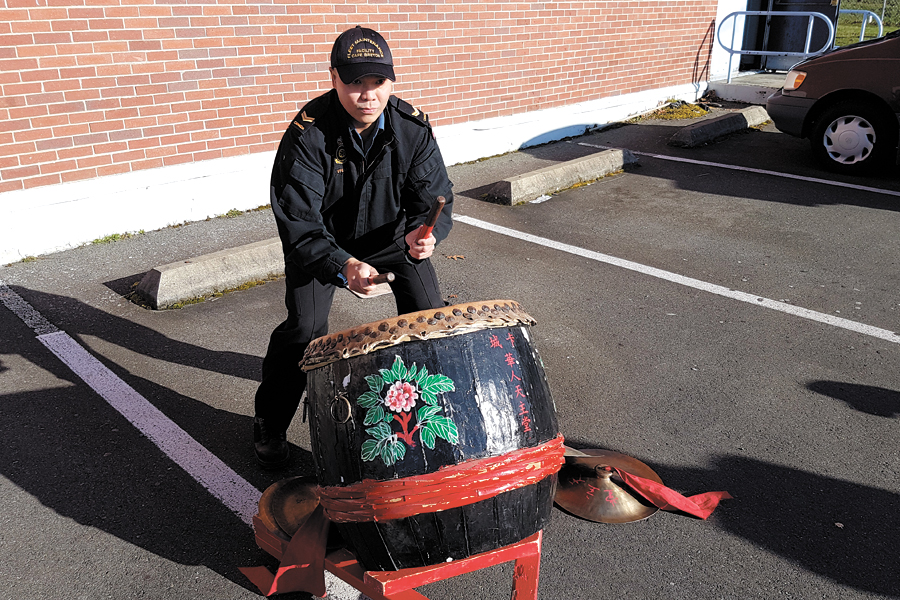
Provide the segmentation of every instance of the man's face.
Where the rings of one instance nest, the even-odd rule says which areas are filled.
[[[377,121],[384,110],[392,91],[393,82],[389,79],[375,75],[366,75],[348,84],[343,83],[336,70],[332,67],[331,72],[332,83],[344,108],[350,116],[357,131],[361,132]]]

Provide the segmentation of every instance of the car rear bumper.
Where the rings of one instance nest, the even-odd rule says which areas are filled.
[[[807,116],[816,99],[792,97],[783,95],[781,89],[767,98],[766,110],[777,129],[787,134],[798,137],[803,137],[803,126]]]

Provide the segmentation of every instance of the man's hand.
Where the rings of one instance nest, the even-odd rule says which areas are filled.
[[[373,277],[379,273],[375,268],[368,264],[351,257],[344,265],[341,270],[342,274],[347,278],[349,289],[364,296],[373,295],[377,290],[377,284],[370,283],[369,278]]]
[[[405,236],[406,243],[410,249],[409,253],[412,258],[419,260],[428,258],[433,254],[437,239],[431,234],[420,240],[417,239],[420,231],[426,226],[422,225]]]

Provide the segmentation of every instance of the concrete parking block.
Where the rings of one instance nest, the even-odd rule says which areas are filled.
[[[585,157],[568,161],[555,165],[503,180],[495,184],[488,193],[489,199],[499,204],[513,205],[531,201],[541,196],[559,191],[580,183],[594,180],[625,168],[638,162],[634,154],[626,149],[612,149]]]
[[[280,240],[273,238],[157,267],[148,272],[137,287],[136,293],[155,309],[163,309],[183,301],[238,287],[252,281],[256,281],[284,274],[284,262]]]
[[[725,135],[763,124],[770,119],[764,108],[760,106],[751,106],[728,114],[700,121],[682,128],[670,138],[669,145],[689,148],[702,145]]]
[[[284,274],[282,247],[277,237],[157,267],[147,272],[136,289],[136,295],[155,309],[164,309],[189,300],[236,288],[250,282]],[[580,183],[594,180],[637,163],[637,159],[631,151],[624,149],[613,149],[537,170],[499,182],[490,193],[493,200],[509,205],[526,202]],[[390,287],[383,283],[373,296],[390,293]]]

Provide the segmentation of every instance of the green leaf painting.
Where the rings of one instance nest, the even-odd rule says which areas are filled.
[[[380,458],[388,467],[404,459],[408,448],[414,448],[416,444],[414,435],[418,432],[421,443],[429,449],[434,449],[437,439],[443,439],[452,444],[458,443],[459,435],[458,428],[451,418],[443,415],[443,409],[438,403],[438,396],[443,393],[455,391],[454,382],[448,377],[439,373],[429,374],[427,368],[414,363],[408,368],[398,354],[390,367],[381,369],[378,374],[364,376],[369,389],[355,400],[360,407],[367,409],[364,421],[366,432],[371,438],[363,441],[361,454],[363,461],[370,462]],[[424,402],[413,412],[420,399]],[[399,423],[399,430],[394,428],[394,423]]]

